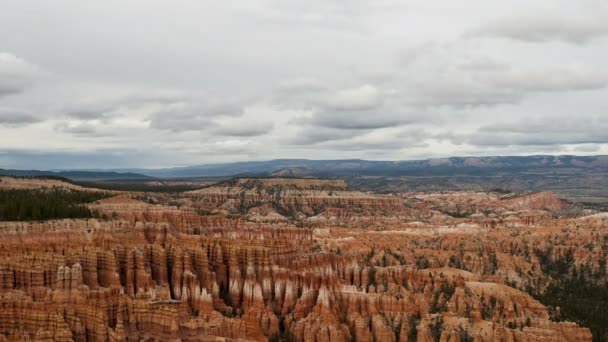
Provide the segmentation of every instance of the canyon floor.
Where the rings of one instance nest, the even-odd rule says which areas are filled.
[[[353,190],[343,180],[277,178],[231,179],[190,191],[164,192],[108,191],[82,187],[56,179],[0,177],[0,192],[15,190],[42,193],[51,189],[83,194],[92,217],[30,220],[16,207],[19,220],[0,221],[0,341],[453,341],[605,341],[608,322],[606,303],[608,215],[562,199],[552,192],[518,193],[504,192],[372,192]],[[28,214],[43,218],[44,206]],[[586,291],[581,298],[575,296],[577,290]],[[590,291],[599,291],[597,302]],[[575,289],[565,294],[559,290]]]

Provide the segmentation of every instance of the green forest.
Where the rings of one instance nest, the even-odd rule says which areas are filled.
[[[559,314],[554,313],[554,318],[560,320],[573,321],[591,329],[593,336],[593,341],[603,342],[608,340],[608,284],[596,285],[582,278],[576,279],[565,279],[555,284],[552,284],[542,295],[536,296],[542,303],[553,308],[560,308]]]
[[[88,218],[95,217],[98,215],[84,205],[110,196],[110,193],[79,191],[66,189],[64,188],[49,188],[51,189],[11,190],[0,190],[0,221],[14,221],[43,220],[69,218]]]
[[[549,307],[552,318],[558,320],[572,321],[590,329],[593,336],[593,341],[602,342],[608,341],[608,282],[606,278],[606,261],[601,259],[599,271],[594,272],[592,266],[583,264],[577,267],[574,261],[573,251],[566,252],[563,256],[556,258],[551,258],[551,249],[544,252],[537,252],[542,270],[553,278],[551,284],[541,293],[532,294],[541,302]],[[606,234],[602,248],[606,250],[608,246],[608,235]]]

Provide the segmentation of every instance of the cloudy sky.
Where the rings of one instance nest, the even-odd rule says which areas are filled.
[[[206,163],[283,158],[339,159],[350,158],[397,160],[453,156],[555,154],[608,154],[608,2],[604,0],[459,0],[251,0],[243,1],[173,0],[40,1],[36,0],[3,0],[0,12],[0,168],[99,168],[180,166]]]

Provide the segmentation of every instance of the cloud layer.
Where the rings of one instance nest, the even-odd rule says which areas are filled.
[[[608,153],[608,89],[608,5],[599,0],[554,0],[494,2],[475,0],[453,4],[438,0],[318,1],[190,1],[102,2],[84,5],[77,1],[61,0],[46,4],[31,0],[8,0],[1,11],[0,49],[0,167],[62,168],[157,167],[271,158],[328,158],[406,159],[463,155],[557,153],[597,154]]]

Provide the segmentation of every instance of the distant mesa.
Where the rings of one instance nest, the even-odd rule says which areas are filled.
[[[502,205],[509,208],[516,209],[544,210],[561,211],[573,207],[573,205],[557,196],[554,192],[545,191],[525,195],[502,201]]]
[[[314,173],[314,169],[303,167],[292,167],[290,168],[286,168],[275,171],[270,173],[270,176],[275,177],[310,177],[312,176],[307,176]]]
[[[329,179],[307,178],[285,178],[277,177],[275,178],[237,178],[231,181],[226,182],[225,184],[232,184],[248,188],[255,186],[259,186],[268,187],[277,186],[289,188],[295,188],[305,190],[312,190],[316,189],[323,190],[348,190],[348,185],[343,179]]]

